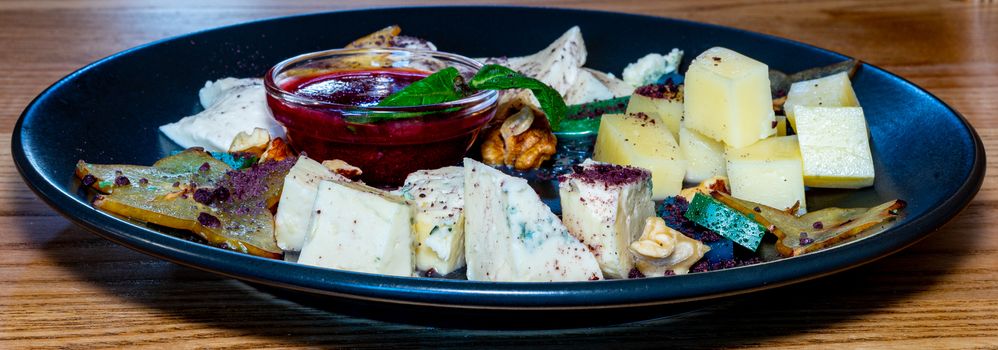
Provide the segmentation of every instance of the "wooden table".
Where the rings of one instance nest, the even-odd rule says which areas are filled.
[[[56,214],[25,187],[10,161],[11,130],[22,109],[48,85],[82,65],[118,51],[147,42],[197,30],[273,16],[356,7],[405,4],[401,1],[355,1],[347,5],[316,1],[244,0],[208,1],[104,0],[63,2],[51,0],[5,0],[0,3],[0,195],[0,348],[49,347],[79,348],[140,346],[178,348],[213,347],[358,347],[468,345],[634,345],[646,347],[889,348],[998,347],[998,171],[995,156],[998,152],[998,5],[993,0],[932,2],[838,0],[788,3],[745,0],[690,1],[686,3],[651,1],[545,1],[550,6],[591,8],[674,17],[738,27],[802,41],[857,57],[899,74],[939,96],[966,116],[984,139],[990,166],[983,188],[970,206],[943,229],[907,250],[855,270],[811,282],[783,288],[672,318],[611,327],[560,331],[466,331],[428,328],[358,319],[309,308],[266,295],[239,282],[151,258],[92,235]]]

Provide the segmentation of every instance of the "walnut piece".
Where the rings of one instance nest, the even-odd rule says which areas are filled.
[[[527,170],[539,167],[544,162],[551,158],[556,152],[557,139],[553,134],[545,118],[537,116],[538,112],[529,106],[524,106],[520,111],[504,120],[502,126],[488,130],[486,138],[481,147],[482,158],[485,163],[491,165],[508,165],[520,170]]]
[[[701,259],[710,250],[708,246],[677,231],[667,226],[661,217],[650,217],[645,220],[645,225],[642,235],[629,246],[636,259],[636,267],[644,275],[650,277],[664,276],[670,272],[677,275],[688,273],[691,266]]]
[[[240,152],[249,153],[259,157],[265,152],[269,145],[271,140],[271,137],[268,131],[262,128],[255,128],[251,133],[239,132],[233,140],[227,152],[234,153]]]
[[[321,164],[331,171],[344,177],[351,180],[355,180],[362,174],[362,170],[360,168],[353,166],[346,162],[337,158],[332,160],[324,160]]]
[[[681,190],[679,197],[683,197],[688,202],[692,201],[693,198],[696,193],[701,193],[708,196],[712,191],[716,191],[727,194],[730,194],[730,190],[727,184],[728,180],[725,176],[715,176],[705,180],[695,187],[686,188]]]
[[[281,138],[276,138],[271,140],[267,148],[260,157],[259,162],[260,163],[271,160],[275,161],[279,161],[295,156],[289,145]]]

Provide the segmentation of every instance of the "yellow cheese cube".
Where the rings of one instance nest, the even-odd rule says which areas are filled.
[[[792,127],[796,130],[795,111],[796,106],[846,107],[860,107],[859,103],[852,86],[847,72],[842,72],[825,77],[793,83],[790,88],[784,106],[784,110]]]
[[[777,115],[776,117],[777,125],[776,130],[777,128],[776,135],[777,136],[787,136],[787,117],[784,115]]]
[[[680,127],[679,134],[679,145],[683,156],[687,161],[688,165],[685,178],[687,182],[699,183],[709,178],[716,176],[725,176],[725,149],[723,144],[701,134],[697,132],[684,127]]]
[[[684,122],[686,127],[736,148],[744,147],[775,134],[776,130],[773,126],[775,120],[767,65],[726,48],[714,47],[700,54],[691,64],[685,77],[684,108]]]
[[[666,126],[673,135],[674,138],[678,138],[680,123],[683,117],[683,89],[682,85],[677,86],[670,84],[666,85],[655,85],[643,87],[639,87],[631,97],[626,110],[626,114],[631,114],[644,113],[649,116],[656,118]]]
[[[806,211],[803,177],[803,169],[797,136],[793,136],[775,137],[763,140],[744,148],[729,148],[726,153],[726,169],[732,196],[781,209],[791,208],[799,201],[801,214]]]
[[[688,162],[683,159],[676,141],[666,127],[654,118],[619,114],[607,114],[602,117],[593,155],[594,160],[613,164],[634,166],[649,169],[652,173],[653,199],[661,199],[678,194],[681,189]]]
[[[804,184],[813,187],[838,188],[859,188],[872,185],[874,180],[874,169],[870,147],[866,121],[861,107],[815,107],[797,106],[794,111],[797,116],[798,135],[803,163]]]

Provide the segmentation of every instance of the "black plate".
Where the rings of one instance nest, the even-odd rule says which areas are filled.
[[[266,20],[200,32],[142,46],[105,58],[72,74],[53,85],[27,107],[13,131],[13,154],[18,168],[28,185],[50,205],[77,223],[115,242],[160,258],[279,289],[372,301],[384,308],[397,303],[472,309],[540,310],[619,309],[636,306],[684,303],[770,288],[838,272],[896,252],[933,232],[963,209],[981,187],[986,162],[981,140],[965,119],[941,101],[911,83],[874,66],[864,65],[852,81],[868,119],[878,177],[872,190],[827,192],[819,197],[843,206],[861,206],[900,197],[909,203],[906,216],[890,230],[831,249],[799,257],[728,270],[664,278],[570,283],[493,283],[392,277],[324,269],[249,256],[180,239],[93,209],[72,174],[78,158],[98,163],[150,164],[177,147],[158,133],[156,127],[197,111],[197,91],[206,81],[228,76],[261,76],[270,65],[296,54],[341,46],[355,38],[392,23],[401,24],[405,34],[428,38],[444,50],[473,57],[529,54],[544,47],[574,24],[581,26],[589,50],[588,67],[619,73],[627,63],[650,52],[666,52],[674,46],[684,50],[688,58],[712,46],[727,46],[788,73],[844,60],[845,56],[788,40],[718,26],[661,18],[579,10],[491,7],[431,7],[337,12]]]

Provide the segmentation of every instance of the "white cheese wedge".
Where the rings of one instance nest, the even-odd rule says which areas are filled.
[[[859,107],[860,105],[850,81],[848,71],[839,73],[816,79],[793,83],[788,91],[787,98],[784,104],[784,110],[792,127],[796,130],[796,119],[795,106],[827,107]]]
[[[641,116],[614,114],[607,114],[602,117],[599,131],[594,149],[593,160],[621,165],[628,165],[648,169],[652,172],[653,190],[653,199],[659,200],[678,194],[681,189],[688,162],[683,158],[676,141],[666,127],[656,119],[646,116]]]
[[[480,281],[529,282],[564,281],[580,281],[602,279],[603,275],[596,259],[586,246],[573,237],[562,223],[540,199],[525,179],[506,175],[482,163],[465,158],[465,251],[467,262],[467,279]]]
[[[445,275],[465,265],[464,246],[464,169],[460,167],[447,167],[433,170],[420,170],[408,175],[403,186],[396,192],[414,204],[414,231],[416,240],[415,257],[416,268],[421,271],[434,270],[437,274]]]
[[[225,78],[214,82],[206,82],[205,87],[200,90],[199,95],[200,102],[205,110],[197,114],[183,118],[176,122],[160,126],[160,131],[182,147],[186,148],[198,146],[208,151],[219,152],[227,151],[239,132],[252,133],[255,128],[265,129],[273,138],[284,137],[285,133],[284,129],[273,117],[267,104],[265,90],[261,79],[255,78],[245,79]]]
[[[816,107],[796,106],[795,111],[797,118],[797,132],[803,164],[804,185],[813,187],[836,188],[859,188],[873,185],[875,175],[866,122],[862,108],[856,107]]]
[[[309,222],[314,212],[313,207],[318,191],[320,181],[327,180],[350,181],[340,175],[333,172],[318,162],[303,155],[298,159],[285,178],[283,188],[275,217],[275,236],[278,247],[285,251],[300,252],[307,236]]]
[[[726,176],[726,171],[725,148],[723,144],[717,141],[682,126],[679,131],[679,146],[684,158],[687,159],[688,165],[685,177],[685,182],[699,183],[707,179],[718,176]]]
[[[760,141],[750,146],[738,149],[727,149],[726,154],[726,168],[732,196],[780,209],[790,208],[799,202],[799,213],[804,213],[806,209],[805,192],[803,180],[803,169],[797,136],[774,137]]]
[[[409,203],[401,197],[357,183],[321,181],[313,208],[314,212],[309,227],[309,233],[297,261],[302,264],[353,271],[401,276],[412,276],[414,271],[412,232],[412,210]]]
[[[596,162],[587,160],[573,173],[560,178],[560,196],[563,222],[571,234],[577,238],[593,252],[606,278],[626,278],[634,265],[634,258],[628,248],[629,244],[641,235],[645,219],[655,215],[654,204],[651,198],[651,173],[643,169]]]
[[[772,99],[767,65],[729,49],[718,47],[714,47],[700,54],[691,64],[685,76],[684,106],[686,127],[736,148],[744,147],[775,134],[775,116],[772,106]]]
[[[615,97],[613,91],[590,71],[583,69],[578,72],[575,84],[564,94],[564,100],[566,104],[570,105],[586,103],[601,100],[610,99]]]
[[[631,95],[634,91],[634,87],[611,74],[589,68],[584,67],[583,70],[593,75],[598,80],[604,84],[611,92],[614,97],[619,97]]]

